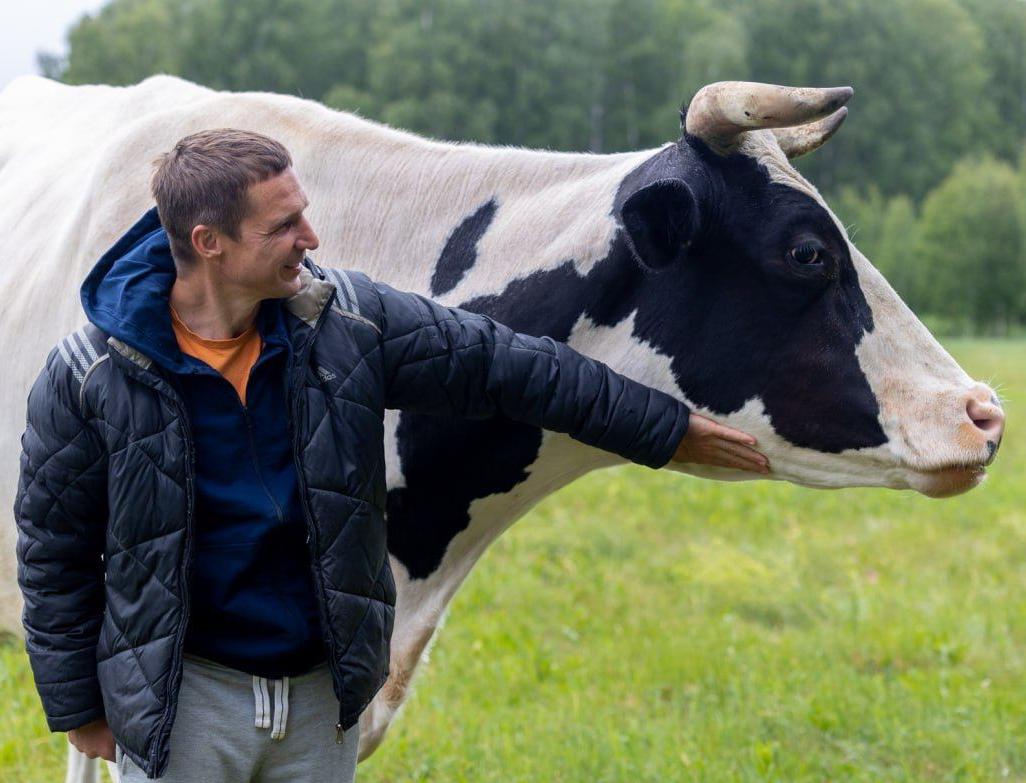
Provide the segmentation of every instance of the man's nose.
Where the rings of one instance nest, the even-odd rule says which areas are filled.
[[[304,226],[304,230],[301,235],[300,241],[303,245],[303,250],[315,250],[319,245],[319,240],[311,225],[305,217],[303,218]]]

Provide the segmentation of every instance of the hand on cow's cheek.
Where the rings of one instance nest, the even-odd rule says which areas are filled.
[[[677,462],[709,465],[732,468],[762,473],[769,473],[768,461],[765,456],[752,447],[756,444],[756,439],[748,434],[719,424],[705,417],[691,412],[688,428],[672,459]]]

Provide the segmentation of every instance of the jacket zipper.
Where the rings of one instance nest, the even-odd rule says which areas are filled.
[[[294,462],[300,487],[300,504],[303,510],[307,531],[306,541],[310,555],[311,568],[314,579],[322,625],[326,635],[324,639],[328,650],[328,663],[335,682],[341,683],[341,678],[336,667],[335,647],[328,614],[319,557],[317,553],[319,543],[312,515],[307,504],[307,488],[299,454],[298,445],[295,431],[298,420],[298,400],[299,396],[293,388],[290,377],[291,372],[295,371],[299,379],[296,387],[301,387],[306,357],[314,342],[331,304],[329,299],[314,326],[307,345],[294,364],[290,363],[289,371],[286,375],[286,393],[290,411],[288,426]],[[340,698],[339,719],[335,726],[336,730],[335,742],[340,745],[343,736],[342,721],[343,706]]]
[[[172,676],[169,680],[168,701],[151,758],[155,773],[158,758],[167,741],[167,737],[170,733],[172,704],[177,705],[177,690],[173,700],[170,690],[175,679],[180,682],[184,639],[189,617],[189,605],[188,576],[191,560],[193,536],[192,519],[194,511],[194,492],[195,448],[187,413],[176,392],[173,400],[179,413],[186,439],[188,455],[188,463],[186,473],[187,499],[186,524],[186,533],[182,566],[179,576],[182,598],[182,619],[176,632],[172,670]]]
[[[303,508],[307,530],[306,541],[310,555],[311,567],[318,600],[318,605],[321,616],[322,625],[326,632],[324,639],[328,648],[329,666],[337,682],[341,682],[336,667],[334,641],[327,612],[319,557],[317,553],[318,543],[314,524],[306,502],[306,485],[302,475],[302,470],[294,435],[292,435],[293,447],[293,456],[301,488],[301,504]],[[339,720],[336,724],[336,743],[342,743],[342,706],[340,701]]]

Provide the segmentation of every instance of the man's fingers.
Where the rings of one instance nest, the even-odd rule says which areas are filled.
[[[741,459],[732,455],[722,453],[714,461],[710,460],[709,464],[721,467],[738,469],[753,472],[761,472],[761,469],[753,463]]]
[[[750,472],[754,472],[762,474],[768,473],[768,469],[766,466],[736,457],[732,457],[730,460],[730,467],[733,467]]]
[[[717,445],[721,448],[735,453],[752,457],[758,459],[764,459],[764,455],[759,451],[746,443],[742,443],[728,440],[720,440]]]
[[[718,445],[723,450],[743,458],[762,464],[768,464],[767,458],[762,454],[756,450],[746,445],[729,441],[724,441]]]
[[[739,443],[751,445],[755,445],[757,442],[756,438],[744,432],[715,422],[711,422],[714,434],[723,439]]]
[[[691,413],[691,428],[705,436],[712,436],[754,446],[757,442],[756,438],[744,432],[719,423],[709,418],[696,413]]]
[[[724,445],[720,447],[718,456],[722,461],[720,464],[727,467],[733,467],[754,472],[764,473],[768,473],[768,466],[763,460],[756,457],[750,457],[745,454],[736,452],[731,450],[733,448],[743,448],[745,447],[730,445]]]

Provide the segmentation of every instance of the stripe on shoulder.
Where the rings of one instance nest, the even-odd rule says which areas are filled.
[[[80,407],[82,407],[85,382],[96,367],[109,356],[102,333],[96,326],[90,323],[61,338],[57,345],[58,352],[62,360],[67,364],[79,386],[78,390]],[[100,343],[94,342],[94,337]]]
[[[338,307],[333,306],[333,310],[343,316],[360,322],[370,326],[380,335],[382,331],[376,323],[361,314],[358,300],[355,289],[349,276],[344,269],[322,266],[321,268],[327,279],[334,283],[338,295],[337,299]]]
[[[340,296],[345,298],[344,307],[360,316],[360,311],[359,304],[354,287],[347,273],[342,268],[331,268],[324,266],[322,269],[330,280],[335,284]]]

